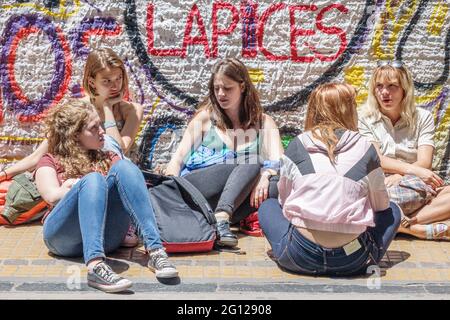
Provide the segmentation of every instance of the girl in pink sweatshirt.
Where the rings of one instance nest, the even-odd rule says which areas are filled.
[[[398,206],[390,202],[384,183],[384,176],[377,153],[373,145],[358,133],[355,92],[350,85],[336,83],[322,84],[312,92],[309,99],[305,125],[305,132],[291,141],[281,162],[280,180],[278,184],[279,199],[267,199],[260,208],[259,215],[261,227],[272,247],[272,255],[280,266],[294,272],[317,275],[351,275],[366,272],[368,266],[379,263],[396,233],[400,222],[400,212]]]

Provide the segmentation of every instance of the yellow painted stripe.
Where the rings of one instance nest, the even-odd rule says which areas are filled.
[[[344,70],[344,78],[345,82],[351,85],[356,89],[357,93],[356,100],[358,105],[360,105],[366,101],[368,94],[368,90],[366,85],[365,76],[365,68],[362,66],[353,66]]]
[[[80,6],[80,0],[74,0],[74,4],[75,8],[71,11],[67,12],[66,0],[61,0],[60,5],[60,9],[58,12],[54,12],[46,8],[36,4],[30,3],[20,3],[9,5],[2,5],[0,8],[6,10],[10,10],[16,8],[32,8],[54,18],[66,19],[78,13]]]
[[[427,28],[428,33],[431,35],[439,36],[441,34],[449,8],[449,4],[444,2],[445,1],[440,1],[440,2],[436,4],[433,10],[433,12],[430,18]]]
[[[251,80],[254,84],[264,82],[265,78],[264,77],[264,71],[261,69],[248,69],[249,75]]]
[[[441,84],[440,86],[436,87],[437,88],[431,91],[428,91],[424,94],[420,96],[418,96],[416,94],[415,100],[416,104],[422,105],[430,102],[436,99],[441,94],[443,87]]]
[[[0,158],[0,163],[4,164],[6,163],[10,163],[22,160],[24,158],[19,158],[7,157],[3,157],[5,158]]]
[[[6,136],[0,136],[0,141],[20,141],[33,142],[37,143],[42,141],[45,139],[43,138],[28,138],[24,137]]]
[[[436,146],[436,152],[435,150],[436,156],[433,160],[433,168],[439,167],[445,152],[445,146],[448,144],[449,140],[450,116],[450,105],[448,105],[446,109],[445,113],[437,127],[435,131],[434,139]]]
[[[396,17],[396,13],[400,11],[400,8],[405,8],[402,5],[408,0],[397,1],[399,0],[388,0],[386,3],[386,10],[381,14],[381,18],[375,29],[375,33],[372,45],[373,55],[378,59],[386,60],[387,59],[394,59],[395,48],[399,35],[413,15],[417,8],[417,0],[412,1],[412,5],[407,7],[404,14],[397,18]],[[386,37],[388,35],[387,43],[385,47],[382,46],[382,39]],[[390,26],[389,21],[394,24]]]
[[[160,97],[157,97],[154,103],[153,104],[151,109],[147,115],[141,122],[139,129],[139,130],[136,136],[135,141],[136,143],[138,140],[138,139],[142,133],[142,131],[147,122],[149,121],[155,110],[157,106],[160,102]]]

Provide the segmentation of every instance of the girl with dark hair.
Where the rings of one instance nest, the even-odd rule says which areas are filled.
[[[282,148],[278,129],[272,118],[263,112],[258,93],[251,80],[247,69],[243,63],[234,58],[228,58],[220,61],[214,65],[208,86],[209,94],[188,126],[181,142],[166,169],[164,174],[184,176],[202,192],[215,210],[218,233],[218,244],[224,246],[234,246],[238,243],[236,235],[230,231],[230,223],[238,222],[253,212],[269,195],[269,182],[272,176],[277,175],[279,160],[282,154]]]

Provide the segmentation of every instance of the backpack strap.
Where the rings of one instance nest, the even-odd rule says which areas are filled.
[[[209,223],[212,225],[216,223],[216,220],[213,211],[210,206],[208,202],[198,189],[194,186],[186,179],[182,177],[176,176],[172,176],[171,178],[187,192],[191,195],[193,201],[199,206]]]

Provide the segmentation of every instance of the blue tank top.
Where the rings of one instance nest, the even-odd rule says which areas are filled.
[[[211,126],[208,132],[202,141],[200,146],[189,154],[180,175],[183,176],[192,171],[202,168],[208,167],[215,164],[232,163],[245,163],[251,155],[258,155],[259,144],[259,131],[256,138],[247,146],[241,150],[233,150],[229,148],[219,135],[213,121],[211,121]]]

